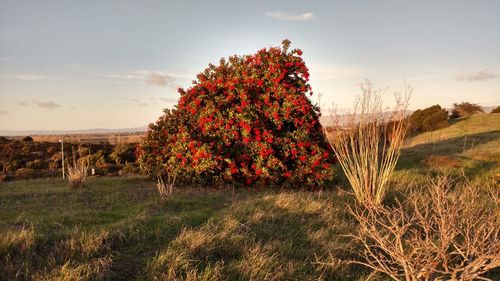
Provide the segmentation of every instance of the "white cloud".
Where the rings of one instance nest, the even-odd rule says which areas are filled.
[[[497,75],[486,69],[485,69],[474,72],[460,74],[456,76],[456,80],[459,81],[464,81],[468,82],[477,81],[485,81],[496,78],[498,76]]]
[[[167,86],[172,85],[170,86],[175,86],[175,78],[166,74],[152,73],[147,79],[146,81],[148,84],[162,86]]]
[[[280,20],[293,21],[307,21],[315,19],[314,14],[310,12],[308,12],[300,14],[296,14],[279,12],[268,12],[267,15],[268,17]]]
[[[48,80],[63,80],[63,78],[59,77],[48,76],[44,75],[32,74],[7,74],[3,75],[0,75],[0,78],[21,80],[28,81]]]
[[[51,101],[44,101],[36,99],[33,99],[30,103],[30,101],[23,100],[25,101],[17,101],[17,104],[20,106],[29,106],[33,104],[41,108],[43,108],[51,110],[61,107],[61,105],[55,102]]]
[[[153,85],[169,87],[173,89],[177,89],[179,87],[176,81],[179,78],[189,78],[193,77],[193,75],[165,72],[161,71],[141,70],[135,70],[131,71],[122,71],[117,73],[109,74],[96,74],[101,77],[110,79],[127,80],[132,80],[143,81],[148,84]]]

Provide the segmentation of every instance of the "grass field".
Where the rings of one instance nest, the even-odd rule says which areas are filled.
[[[355,226],[345,209],[345,203],[352,199],[349,195],[332,191],[319,193],[297,191],[281,192],[214,190],[184,190],[165,203],[158,200],[152,183],[144,178],[98,178],[90,181],[86,189],[70,191],[62,180],[37,180],[13,182],[1,185],[0,222],[0,279],[102,279],[152,279],[156,277],[166,279],[206,276],[210,280],[224,276],[232,280],[335,279],[358,278],[367,272],[360,270],[353,271],[348,268],[333,268],[315,262],[329,262],[328,253],[339,246],[340,234],[347,233]]]
[[[338,188],[332,185],[322,192],[271,190],[264,191],[241,189],[186,189],[177,192],[165,202],[159,201],[153,182],[144,177],[118,177],[114,178],[92,178],[85,189],[71,190],[62,179],[43,179],[2,183],[0,187],[0,280],[270,280],[362,280],[371,274],[363,267],[348,265],[338,265],[331,261],[340,258],[349,259],[356,249],[346,249],[349,239],[344,236],[355,231],[357,225],[345,207],[354,203],[345,186]],[[403,153],[394,178],[388,200],[412,184],[424,182],[428,175],[445,168],[456,174],[464,173],[477,181],[489,181],[499,172],[500,138],[500,115],[479,115],[457,121],[450,127],[411,139]]]

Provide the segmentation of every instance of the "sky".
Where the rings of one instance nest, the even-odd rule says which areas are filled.
[[[69,0],[51,1],[0,0],[0,130],[66,130],[96,128],[126,128],[142,126],[155,121],[166,107],[172,107],[178,99],[177,87],[187,88],[196,75],[211,63],[217,63],[223,56],[251,54],[264,47],[280,46],[283,39],[290,39],[293,48],[300,48],[311,75],[311,85],[315,94],[310,98],[316,103],[321,92],[321,107],[326,108],[332,105],[342,108],[349,108],[360,91],[359,84],[367,78],[377,87],[385,89],[384,99],[389,107],[394,100],[393,93],[402,90],[406,82],[414,88],[409,109],[423,108],[436,104],[449,108],[454,102],[468,101],[485,106],[500,106],[500,1],[422,0],[418,1],[388,0],[317,1],[313,0],[259,0],[255,1],[219,0],[210,1],[110,0]]]

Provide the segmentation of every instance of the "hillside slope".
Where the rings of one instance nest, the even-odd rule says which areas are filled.
[[[444,172],[462,174],[473,179],[482,180],[486,178],[497,177],[500,172],[500,114],[482,114],[453,120],[449,127],[434,131],[421,134],[408,140],[406,147],[403,151],[398,167],[398,173],[411,174],[414,176],[417,174],[424,175],[435,172]]]
[[[446,140],[452,138],[464,137],[476,134],[500,131],[500,114],[479,114],[477,115],[473,115],[469,117],[465,117],[451,120],[451,126],[438,130],[421,134],[409,140],[409,146],[415,146],[415,145],[429,142]]]

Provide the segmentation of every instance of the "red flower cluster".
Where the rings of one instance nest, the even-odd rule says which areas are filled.
[[[151,125],[148,135],[139,148],[139,158],[146,171],[150,172],[171,169],[183,175],[201,174],[249,184],[258,181],[291,181],[315,185],[333,177],[332,165],[334,160],[318,120],[319,112],[318,107],[312,104],[306,94],[313,94],[308,83],[309,73],[301,57],[302,50],[289,50],[290,41],[284,40],[282,48],[261,49],[255,54],[242,57],[235,56],[221,60],[219,66],[211,65],[197,76],[197,81],[187,90],[179,89],[180,97],[176,110],[168,110],[156,123]]]

